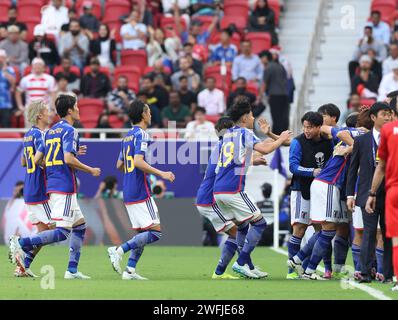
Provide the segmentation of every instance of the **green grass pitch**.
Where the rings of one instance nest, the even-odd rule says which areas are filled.
[[[52,265],[55,270],[55,289],[41,289],[42,279],[18,278],[13,277],[14,266],[9,263],[7,255],[7,247],[3,246],[0,249],[0,299],[146,299],[150,300],[161,299],[266,299],[300,299],[353,300],[376,299],[367,293],[358,289],[343,289],[338,281],[319,281],[285,280],[286,272],[286,257],[267,248],[261,247],[257,248],[253,255],[254,262],[270,274],[269,278],[264,280],[249,280],[217,281],[209,279],[219,258],[219,248],[201,247],[172,247],[150,246],[146,248],[136,270],[141,274],[151,281],[126,281],[113,271],[107,256],[106,247],[98,247],[88,246],[83,248],[79,269],[93,278],[89,280],[64,280],[63,276],[68,260],[68,248],[63,246],[44,247],[32,265],[32,270],[39,275],[41,267],[45,265]],[[394,299],[398,299],[398,294],[390,291],[391,285],[372,283],[370,287],[382,291],[385,295]],[[123,262],[127,263],[127,253]]]

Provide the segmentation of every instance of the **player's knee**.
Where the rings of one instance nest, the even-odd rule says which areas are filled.
[[[69,235],[70,235],[71,231],[68,229],[57,227],[55,231],[55,237],[57,242],[63,241],[67,239],[68,239]]]
[[[251,220],[251,225],[256,228],[263,230],[266,228],[267,224],[265,219],[261,216],[258,220],[252,221]]]
[[[293,226],[293,235],[296,237],[302,238],[304,235],[306,231],[307,227],[307,225],[302,224],[298,223]]]
[[[154,242],[160,240],[160,239],[162,236],[162,232],[159,230],[149,230],[149,234],[151,238],[150,240],[153,240],[150,242]]]

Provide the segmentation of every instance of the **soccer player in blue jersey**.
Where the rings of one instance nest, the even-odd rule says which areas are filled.
[[[43,140],[44,132],[48,127],[50,123],[48,107],[42,100],[38,100],[31,103],[28,108],[27,113],[27,118],[32,126],[25,135],[23,141],[23,155],[21,158],[21,165],[26,168],[24,187],[24,199],[31,223],[37,227],[37,231],[41,232],[48,229],[51,222],[51,211],[48,202],[48,196],[46,193],[45,179],[44,177],[45,173],[40,163],[40,156],[36,157],[36,154],[44,153],[44,144]],[[14,276],[20,276],[37,277],[30,269],[30,265],[40,248],[38,248],[26,253],[24,264],[23,262],[12,261],[18,265]],[[24,268],[19,267],[23,264]],[[19,260],[21,257],[17,257]]]
[[[61,119],[46,132],[45,137],[45,161],[46,173],[47,193],[50,197],[49,201],[51,209],[52,218],[56,223],[56,228],[52,230],[46,230],[33,237],[21,238],[15,236],[10,238],[10,246],[11,256],[15,257],[19,256],[24,258],[29,251],[48,244],[63,241],[70,237],[70,256],[67,270],[64,276],[65,279],[89,279],[89,277],[78,271],[78,265],[80,257],[80,252],[83,242],[86,229],[85,220],[77,201],[76,192],[76,183],[75,170],[80,170],[91,174],[96,177],[100,175],[101,171],[99,168],[95,168],[85,165],[77,159],[77,155],[83,153],[79,145],[79,135],[72,125],[75,121],[80,119],[76,96],[69,94],[60,94],[55,101],[56,110]]]
[[[220,150],[219,160],[216,169],[216,176],[213,191],[215,199],[221,210],[221,215],[226,221],[233,220],[238,227],[237,240],[243,244],[237,260],[233,265],[233,270],[240,275],[247,278],[260,278],[252,271],[254,267],[251,261],[251,253],[257,245],[266,226],[266,221],[262,216],[260,211],[250,196],[244,191],[247,166],[251,164],[252,154],[253,149],[261,154],[267,154],[273,151],[285,142],[290,139],[291,133],[288,131],[283,131],[276,141],[260,141],[253,133],[254,119],[251,108],[250,102],[245,98],[239,98],[229,110],[229,116],[235,125],[224,134]],[[249,230],[249,223],[251,226]]]
[[[135,100],[130,104],[129,113],[129,117],[132,127],[122,142],[120,154],[117,163],[117,168],[124,173],[123,192],[124,201],[133,229],[139,232],[132,238],[118,247],[112,247],[108,248],[108,254],[113,268],[117,273],[122,274],[122,279],[127,280],[148,280],[136,273],[136,265],[143,252],[145,245],[158,241],[162,237],[161,229],[157,206],[151,196],[149,184],[149,175],[153,174],[171,182],[176,178],[172,172],[165,172],[157,169],[151,166],[146,162],[145,157],[150,141],[149,135],[144,131],[151,125],[151,112],[148,105],[139,100]],[[123,256],[127,251],[131,251],[127,266],[123,273],[120,265]]]
[[[352,150],[353,137],[358,136],[362,132],[355,127],[357,120],[357,114],[352,114],[347,119],[347,128],[343,131],[349,133],[350,139],[343,138],[347,143],[341,141],[335,146],[333,155],[311,184],[310,216],[311,220],[314,225],[321,225],[322,229],[320,233],[315,233],[309,240],[307,244],[294,256],[288,260],[288,265],[296,270],[300,273],[302,273],[301,265],[305,258],[311,257],[303,275],[303,279],[324,280],[315,273],[317,267],[319,263],[327,254],[330,249],[332,241],[336,234],[336,226],[342,223],[348,224],[349,220],[348,211],[342,208],[343,203],[341,194],[345,192],[343,188],[348,167],[349,155]],[[337,138],[342,139],[344,136],[337,132]]]

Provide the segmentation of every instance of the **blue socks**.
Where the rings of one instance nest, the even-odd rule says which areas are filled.
[[[300,250],[302,238],[292,235],[289,240],[287,247],[288,247],[288,255],[289,259],[293,258]],[[288,273],[292,273],[294,270],[290,268],[289,267]]]
[[[355,244],[352,244],[352,249],[351,247],[352,252],[353,262],[355,270],[356,271],[360,272],[361,270],[360,259],[360,255],[361,247]]]
[[[341,272],[345,264],[349,247],[349,243],[348,240],[342,237],[337,235],[334,242],[334,271],[337,272]]]
[[[28,269],[33,261],[36,255],[36,250],[33,250],[25,253],[25,257],[24,261],[25,267],[26,268]]]
[[[67,239],[70,233],[70,230],[63,228],[58,227],[52,230],[46,230],[37,234],[36,236],[29,238],[30,237],[18,239],[22,248],[26,253],[36,248],[53,243],[63,241]]]
[[[247,234],[245,242],[237,260],[237,263],[241,266],[245,265],[246,264],[251,260],[250,257],[251,252],[252,252],[258,243],[261,238],[262,234],[266,227],[266,222],[264,218],[261,218],[261,219],[253,223],[252,224]]]
[[[330,245],[327,250],[323,259],[324,264],[325,272],[328,271],[332,272],[332,253],[333,249],[332,247],[332,243],[330,243]]]
[[[299,250],[295,256],[293,256],[293,260],[297,263],[302,263],[305,259],[311,255],[313,248],[320,234],[320,232],[315,232],[313,235],[307,242],[303,248]],[[301,238],[300,241],[301,243]],[[290,256],[290,251],[289,254]]]
[[[306,269],[306,273],[314,273],[318,265],[322,259],[326,254],[331,243],[336,233],[335,229],[330,231],[322,230],[316,242],[315,243],[311,257],[307,268]]]
[[[224,244],[223,247],[220,260],[215,271],[216,275],[220,275],[224,273],[228,265],[232,259],[237,249],[237,244],[235,239],[231,237],[229,237]]]
[[[236,249],[240,252],[242,251],[244,244],[249,228],[249,223],[247,222],[242,223],[244,224],[239,225],[237,229],[236,240],[237,245],[238,249]]]
[[[382,248],[376,248],[376,253],[375,251],[377,263],[377,273],[383,274],[383,261],[384,249]]]
[[[137,263],[143,252],[145,244],[146,245],[157,241],[161,238],[162,234],[160,231],[153,230],[149,230],[137,234],[131,239],[121,245],[120,247],[123,251],[125,253],[131,250],[130,257],[128,261],[128,267],[135,268]]]
[[[73,227],[71,235],[70,244],[70,254],[68,266],[68,271],[72,273],[76,273],[80,257],[80,253],[83,242],[86,229],[86,224],[84,223],[78,226],[74,227]]]

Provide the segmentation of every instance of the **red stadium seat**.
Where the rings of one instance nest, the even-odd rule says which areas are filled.
[[[120,34],[120,30],[122,25],[122,22],[119,20],[113,20],[115,19],[107,20],[103,19],[103,23],[107,24],[110,30],[110,31],[115,30],[115,41],[116,43],[120,43],[122,42],[122,38]]]
[[[145,50],[131,50],[125,49],[127,50],[121,50],[121,65],[126,66],[136,66],[140,68],[142,74],[144,71],[147,65],[147,54]]]
[[[280,14],[281,9],[280,8],[279,0],[268,0],[268,3],[269,7],[273,9],[275,14],[275,23],[278,27],[279,24]]]
[[[245,35],[245,39],[251,41],[252,46],[252,50],[254,54],[257,54],[264,50],[268,50],[272,47],[271,40],[271,35],[267,32],[250,32]]]
[[[207,121],[209,121],[215,124],[220,118],[220,116],[218,115],[206,115],[205,117]]]
[[[41,19],[41,12],[42,4],[33,2],[26,2],[22,3],[18,2],[17,7],[17,21],[20,21],[25,22],[26,17],[31,18],[37,18]]]
[[[249,13],[249,6],[248,1],[240,1],[230,0],[224,2],[224,15],[227,16],[234,16],[232,17],[241,16],[245,16],[247,17]]]
[[[13,69],[16,76],[16,83],[18,84],[21,78],[21,76],[19,68],[16,66],[11,66]]]
[[[111,76],[111,73],[109,68],[100,66],[99,71],[105,74],[106,74],[106,75],[110,80]],[[83,73],[84,75],[90,72],[91,71],[91,67],[90,66],[86,66],[85,68],[84,66]]]
[[[76,66],[71,66],[70,71],[80,78],[81,74],[80,73],[80,69]],[[59,65],[60,66],[55,66],[53,70],[53,74],[54,76],[59,73],[62,73],[64,71],[63,67]]]
[[[224,16],[222,19],[220,25],[222,30],[223,29],[228,28],[230,24],[235,24],[237,28],[242,30],[246,28],[248,20],[248,16],[247,15],[245,16]]]
[[[32,69],[32,68],[30,65],[28,66],[24,69],[24,76],[25,76],[31,73]],[[50,74],[51,74],[50,69],[48,66],[46,66],[45,71],[45,73]]]
[[[78,104],[80,112],[81,118],[82,116],[86,119],[91,119],[96,118],[97,121],[99,116],[103,111],[104,109],[104,104],[103,100],[99,99],[91,98],[83,98],[78,100]]]
[[[180,34],[179,33],[177,26],[175,22],[175,18],[173,17],[160,16],[160,28],[164,31],[166,38],[168,37],[172,37],[173,35],[173,33],[168,30],[169,28],[173,29],[176,34]],[[180,19],[180,23],[184,31],[188,30],[184,19]]]
[[[14,128],[25,128],[24,117],[23,115],[15,116],[15,114],[14,113],[11,117],[11,127]]]
[[[230,68],[227,68],[227,74],[223,77],[220,72],[220,68],[219,64],[214,66],[210,66],[205,69],[205,79],[209,77],[213,77],[216,81],[216,87],[224,91],[225,94],[228,94],[232,81],[232,77],[231,70]]]
[[[99,0],[90,0],[90,1],[92,4],[92,14],[95,16],[99,19],[101,19],[102,14],[102,10],[101,3]],[[79,16],[83,14],[83,2],[88,0],[78,0],[75,5]]]
[[[123,65],[115,68],[114,73],[113,87],[117,86],[116,85],[117,80],[121,75],[125,76],[128,80],[128,87],[134,91],[136,94],[139,90],[139,82],[141,75],[141,71],[139,67],[135,66],[127,66]]]
[[[22,134],[21,133],[13,132],[0,132],[0,139],[18,139],[22,137]]]
[[[376,1],[378,2],[373,2],[371,6],[371,11],[376,10],[380,11],[381,15],[381,20],[389,24],[390,26],[393,22],[396,8],[396,4],[388,2],[382,2]]]
[[[0,22],[4,22],[8,21],[8,11],[11,5],[11,2],[7,1],[1,1],[0,4]]]
[[[26,40],[28,43],[34,39],[33,33],[34,29],[34,27],[38,24],[40,24],[41,20],[40,16],[38,17],[28,17],[21,20],[22,22],[26,24],[27,28],[27,35]]]
[[[123,128],[124,124],[125,123],[123,118],[121,119],[116,115],[110,115],[109,118],[109,123],[112,128]]]
[[[112,21],[119,20],[121,16],[129,15],[130,13],[131,7],[129,3],[125,1],[120,1],[114,0],[116,1],[106,1],[105,4],[103,22],[108,21]]]

